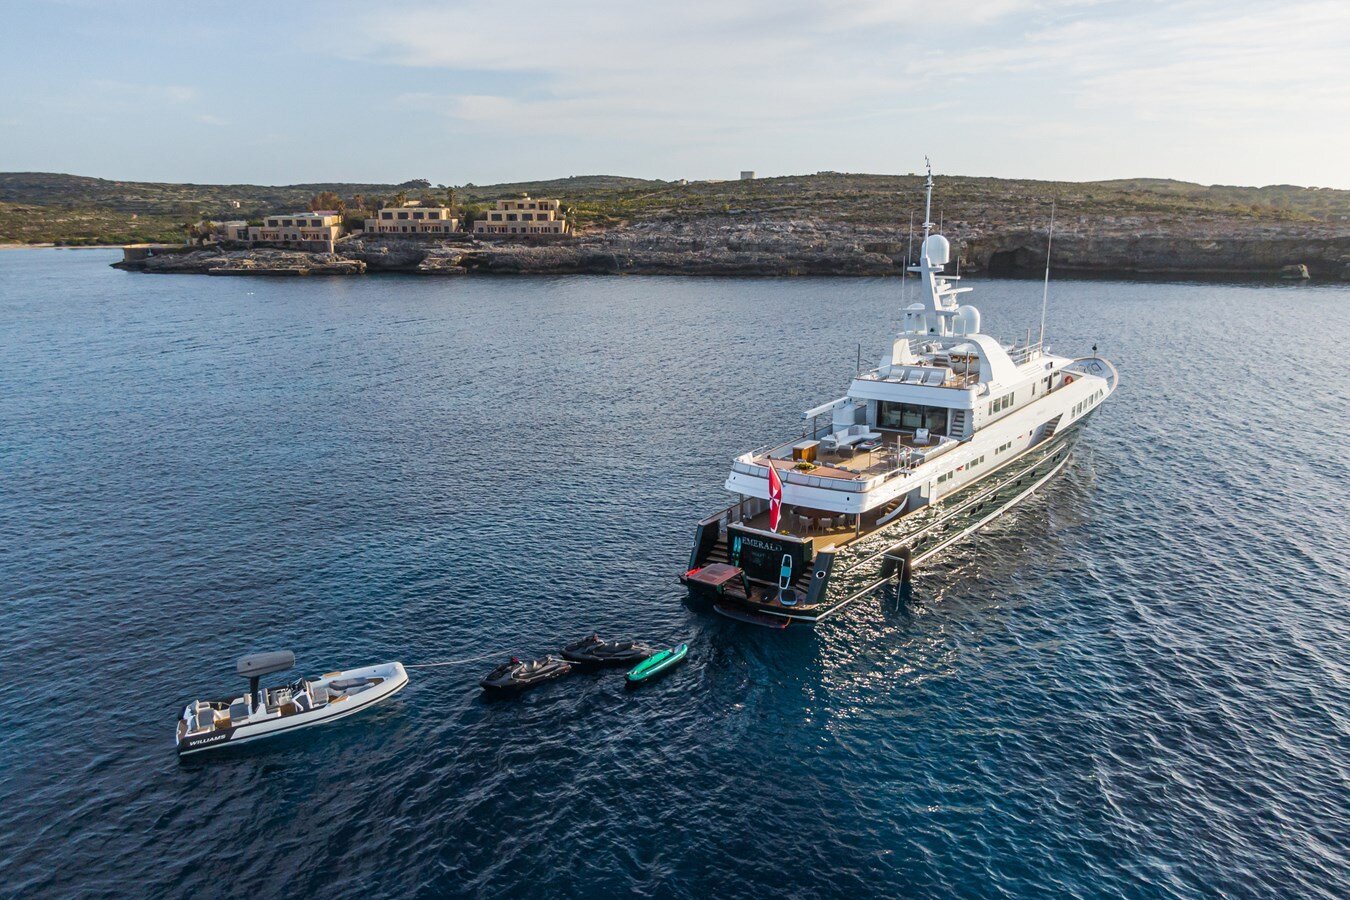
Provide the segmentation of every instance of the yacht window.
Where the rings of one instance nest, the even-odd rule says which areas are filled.
[[[932,434],[947,435],[947,408],[882,401],[878,403],[877,427],[895,430],[899,429],[914,430],[925,428]]]
[[[989,414],[992,415],[1003,410],[1008,408],[1012,405],[1015,394],[1011,393],[990,402],[989,409]]]

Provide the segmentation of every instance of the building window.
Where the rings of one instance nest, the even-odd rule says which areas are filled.
[[[393,220],[393,212],[383,211],[380,216],[382,220]]]
[[[518,217],[516,213],[509,213],[505,216],[507,221],[517,221]]]
[[[502,215],[499,213],[493,213],[491,216],[492,221],[502,221]]]
[[[396,217],[400,220],[406,220],[409,218],[409,214],[406,212],[398,212]]]

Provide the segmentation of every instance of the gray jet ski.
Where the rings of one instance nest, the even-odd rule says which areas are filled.
[[[551,655],[539,660],[522,661],[515,657],[492,670],[479,684],[486,690],[503,692],[523,690],[568,674],[572,668],[572,664],[561,658]]]
[[[630,640],[606,641],[595,634],[567,645],[562,651],[563,657],[571,662],[588,666],[633,666],[647,659],[655,653],[655,648],[644,643]]]

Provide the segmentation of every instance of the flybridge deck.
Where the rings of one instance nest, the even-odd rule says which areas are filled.
[[[766,445],[735,458],[724,486],[739,497],[735,505],[699,523],[685,581],[693,592],[714,597],[722,611],[738,605],[757,613],[815,622],[856,598],[858,584],[882,569],[884,559],[911,561],[950,544],[945,524],[935,532],[917,527],[929,518],[948,523],[951,508],[968,509],[971,495],[989,493],[993,499],[979,501],[974,528],[984,523],[987,502],[1000,512],[1027,495],[1062,467],[1079,426],[1117,386],[1116,369],[1098,356],[1075,359],[1048,354],[1043,339],[1006,343],[982,332],[980,311],[955,299],[970,290],[942,271],[950,258],[950,244],[926,223],[919,264],[909,269],[922,277],[922,301],[904,308],[904,327],[873,370],[853,376],[846,395],[803,412],[810,424],[799,437]],[[700,576],[706,565],[726,566],[738,575],[711,579]],[[771,468],[782,488],[779,496],[770,490]]]

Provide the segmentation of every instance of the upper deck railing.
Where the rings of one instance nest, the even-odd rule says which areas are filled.
[[[1020,346],[1015,345],[1007,351],[1012,362],[1016,365],[1020,366],[1044,355],[1044,341],[1037,341],[1033,343],[1028,343]]]
[[[944,365],[941,360],[930,357],[925,361],[912,364],[887,367],[891,374],[883,376],[879,367],[860,373],[857,378],[924,387],[965,388],[979,383],[978,372],[959,373]],[[1044,355],[1044,341],[1007,344],[1000,339],[999,343],[1014,364],[1019,367]],[[921,377],[913,377],[913,373],[926,370],[931,372],[935,369],[947,369],[950,373],[941,383],[934,383]],[[896,376],[897,371],[904,374]]]
[[[855,377],[863,380],[886,381],[898,384],[909,384],[916,387],[964,388],[980,383],[978,373],[968,373],[962,374],[953,372],[940,383],[932,383],[921,380],[909,380],[895,375],[894,370],[905,370],[905,366],[898,365],[892,367],[892,374],[883,377],[880,367],[861,373]]]
[[[887,445],[887,458],[874,469],[858,472],[852,478],[813,475],[808,472],[794,470],[780,471],[780,477],[787,483],[839,491],[866,492],[898,476],[909,474],[931,459],[958,445],[960,441],[946,436],[937,436],[936,443],[928,447],[907,447],[900,445]],[[780,443],[736,457],[732,465],[733,471],[767,479],[768,465],[755,460],[784,445]]]

